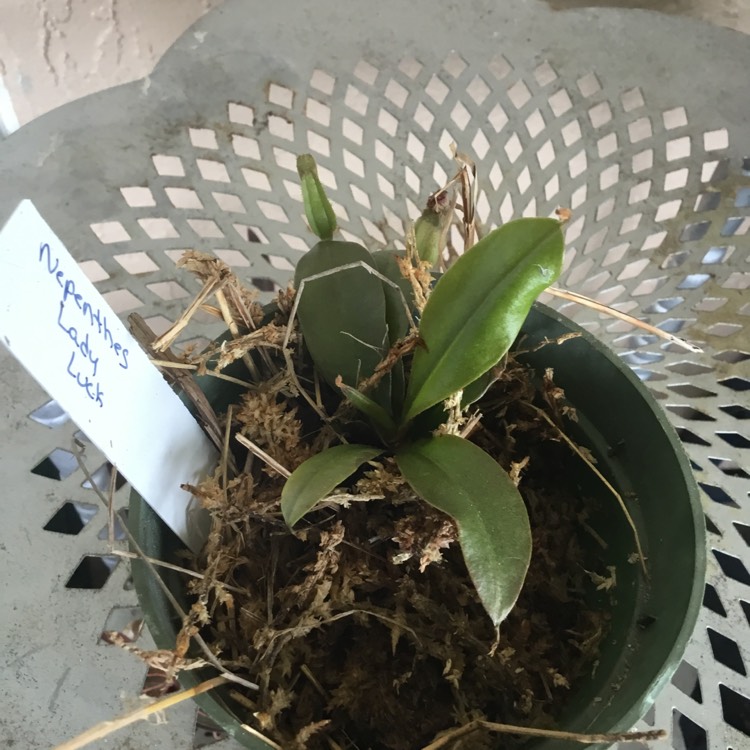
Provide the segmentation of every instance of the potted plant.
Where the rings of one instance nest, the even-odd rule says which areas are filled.
[[[320,240],[297,264],[293,287],[262,309],[216,261],[191,253],[184,263],[218,294],[215,312],[226,320],[231,333],[188,364],[198,370],[205,397],[219,415],[212,433],[222,435],[222,461],[214,476],[192,490],[213,521],[205,551],[193,563],[201,576],[187,585],[181,573],[166,571],[158,581],[144,561],[133,561],[134,582],[156,644],[174,654],[169,676],[179,667],[202,665],[187,647],[198,638],[210,659],[242,679],[197,699],[208,713],[248,748],[324,748],[507,747],[524,726],[551,729],[540,747],[567,747],[575,733],[617,733],[632,727],[678,664],[700,604],[705,563],[702,513],[686,457],[665,417],[633,374],[600,343],[553,311],[533,302],[561,273],[564,242],[558,218],[511,221],[480,239],[435,280],[456,203],[450,186],[432,196],[403,253],[370,253],[358,244],[334,240],[336,221],[310,156],[298,160],[308,223]],[[178,562],[180,546],[139,496],[132,495],[129,524],[139,550],[151,558]],[[464,235],[471,245],[471,188],[465,169],[460,170]],[[200,671],[183,671],[183,685],[198,684]],[[162,352],[173,338],[167,333],[151,349]],[[184,616],[176,613],[164,590],[172,591]],[[674,566],[693,575],[673,576]]]

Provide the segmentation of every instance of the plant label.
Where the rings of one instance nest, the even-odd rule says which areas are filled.
[[[196,483],[217,464],[218,454],[193,417],[59,240],[29,200],[22,201],[0,232],[0,338],[36,381],[66,411],[81,430],[102,451],[169,526],[194,551],[198,551],[206,537],[206,515],[194,507],[192,495],[179,487],[183,483]]]

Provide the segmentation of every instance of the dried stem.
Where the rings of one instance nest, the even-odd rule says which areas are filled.
[[[152,715],[211,690],[230,681],[224,676],[219,676],[208,680],[194,687],[169,695],[146,706],[135,710],[116,719],[102,722],[89,729],[76,737],[55,747],[54,750],[78,750],[97,740],[102,739],[119,730],[137,721],[146,719]]]
[[[590,461],[579,448],[560,428],[545,412],[532,404],[526,404],[544,418],[546,422],[555,429],[558,433],[574,452],[586,463],[589,468],[602,482],[609,490],[617,500],[633,533],[636,546],[644,575],[648,576],[646,564],[637,529],[632,517],[627,508],[621,495],[596,467]]]
[[[606,734],[581,734],[563,731],[532,728],[491,722],[484,720],[475,720],[461,727],[450,731],[422,748],[422,750],[438,750],[455,740],[465,736],[479,729],[483,729],[493,732],[569,741],[587,744],[658,740],[667,736],[665,730],[652,730],[641,732],[637,732]]]
[[[703,353],[702,349],[682,339],[627,314],[583,295],[573,292],[552,287],[548,287],[545,291],[553,296],[577,303],[628,323],[636,327],[656,335],[693,353]]]
[[[182,617],[184,622],[187,618],[187,614],[182,608],[172,592],[158,573],[155,566],[143,551],[125,521],[121,518],[121,525],[127,536],[130,544],[150,572],[176,612]],[[211,650],[202,637],[196,633],[193,638],[206,657],[207,661],[215,667],[229,680],[254,690],[258,689],[257,685],[238,676],[226,669]],[[84,445],[74,438],[72,447],[77,463],[97,496],[104,505],[108,506],[108,500],[96,485],[83,459]]]
[[[222,278],[216,277],[208,280],[199,293],[193,300],[185,311],[169,330],[155,340],[152,346],[153,350],[157,352],[162,352],[167,350],[189,323],[192,317],[209,297],[218,292],[227,282],[230,277],[226,276]]]
[[[230,331],[234,339],[240,336],[239,328],[231,313],[224,291],[218,290],[215,295],[220,307],[222,316]],[[253,378],[258,383],[261,379],[260,374],[254,362],[248,353],[245,353],[242,358]]]
[[[278,473],[285,478],[289,478],[292,473],[247,437],[240,433],[236,435],[237,442],[239,442]]]

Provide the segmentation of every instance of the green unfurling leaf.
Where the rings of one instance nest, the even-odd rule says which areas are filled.
[[[458,525],[459,541],[467,568],[480,598],[493,623],[497,626],[507,615],[517,600],[527,572],[531,555],[531,534],[527,512],[522,498],[509,476],[492,458],[473,443],[454,435],[441,435],[408,445],[397,451],[396,461],[404,477],[418,495],[431,505],[453,517]]]
[[[319,242],[299,260],[295,274],[295,285],[300,295],[297,314],[306,345],[316,367],[327,382],[335,388],[337,377],[341,376],[344,382],[357,384],[362,379],[370,376],[388,349],[385,299],[381,281],[367,269],[374,267],[372,257],[364,247],[354,243],[325,240]],[[389,406],[390,394],[385,395],[380,389],[373,392],[373,398]]]
[[[313,456],[301,464],[290,476],[282,489],[281,506],[283,516],[287,524],[292,527],[321,500],[348,478],[364,463],[376,457],[383,450],[371,446],[347,444],[335,446]]]
[[[415,223],[414,228],[416,249],[420,260],[429,262],[432,267],[436,266],[446,246],[448,231],[452,221],[455,202],[452,196],[452,192],[442,191],[430,197],[425,209]]]
[[[396,423],[390,413],[379,404],[357,389],[345,384],[339,379],[336,383],[348,401],[366,416],[379,435],[384,441],[389,442],[394,439],[397,431]]]
[[[305,213],[311,229],[320,239],[326,240],[332,237],[337,228],[337,224],[335,214],[318,176],[316,161],[310,154],[302,154],[297,159],[297,169],[300,179]]]
[[[421,412],[471,383],[489,370],[509,349],[520,329],[535,298],[560,275],[564,245],[560,223],[554,219],[526,219],[513,221],[491,232],[456,261],[435,285],[422,314],[420,334],[425,346],[416,350],[408,385],[403,422],[407,422]]]

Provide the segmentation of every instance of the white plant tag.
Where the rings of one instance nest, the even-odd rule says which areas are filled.
[[[218,453],[184,405],[58,239],[29,200],[22,201],[0,233],[0,336],[9,350],[90,439],[119,470],[169,526],[194,552],[199,550],[206,537],[205,515],[192,511],[192,496],[180,488],[181,483],[196,483],[216,465]]]

